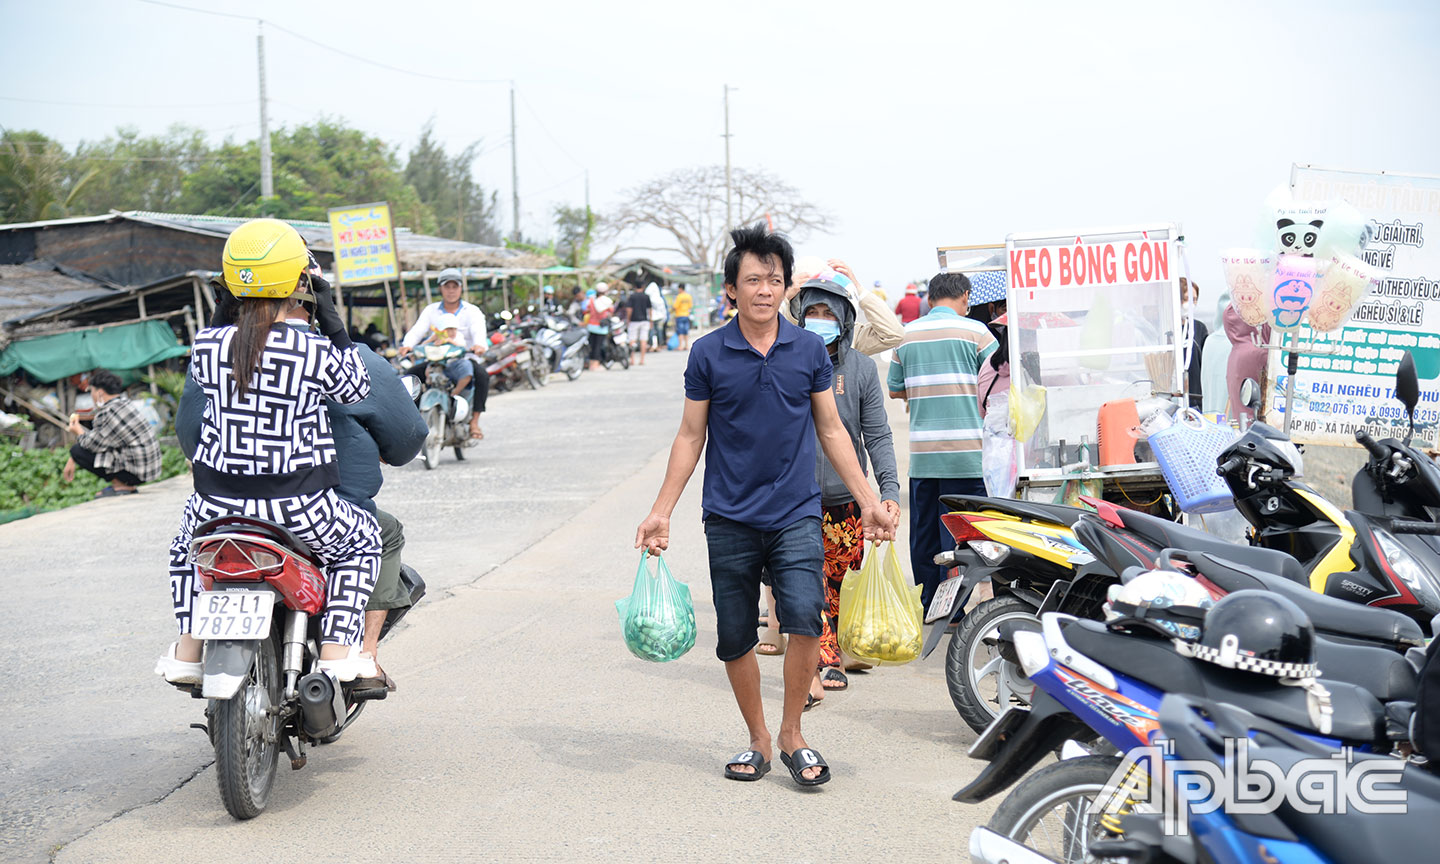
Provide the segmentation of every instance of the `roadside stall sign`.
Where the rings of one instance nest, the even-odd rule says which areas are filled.
[[[1095,460],[1099,409],[1111,400],[1180,394],[1183,369],[1178,279],[1182,274],[1174,224],[1158,224],[1072,233],[1012,234],[1006,240],[1012,419],[1020,418],[1017,439],[1022,442],[1019,469],[1021,477],[1062,476],[1076,458],[1080,444],[1088,444],[1090,465]]]
[[[337,281],[344,286],[371,284],[398,278],[399,268],[390,213],[387,202],[379,202],[332,209],[328,211],[334,249],[334,264]]]
[[[1440,177],[1326,169],[1297,164],[1292,167],[1291,190],[1296,202],[1344,200],[1360,211],[1372,232],[1359,257],[1385,274],[1378,288],[1363,301],[1343,329],[1327,338],[1302,326],[1296,335],[1301,346],[1290,431],[1296,443],[1357,446],[1353,432],[1363,426],[1376,438],[1405,436],[1404,409],[1393,394],[1396,365],[1407,349],[1414,357],[1421,385],[1421,399],[1415,417],[1418,434],[1434,441],[1440,416],[1440,312],[1440,243],[1435,242],[1440,229]],[[1287,379],[1283,352],[1271,351],[1270,414],[1284,416]],[[1331,353],[1302,353],[1310,340]]]

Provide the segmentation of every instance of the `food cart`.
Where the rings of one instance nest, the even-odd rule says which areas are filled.
[[[943,270],[966,273],[984,292],[972,289],[972,304],[997,299],[994,274],[1003,272],[1011,378],[1010,404],[1017,466],[1015,497],[1044,502],[1073,501],[1079,493],[1097,495],[1127,506],[1170,515],[1166,482],[1157,462],[1151,460],[1139,427],[1155,413],[1173,414],[1183,399],[1182,325],[1178,281],[1181,271],[1176,227],[1170,223],[1060,234],[1054,232],[1009,235],[1004,245],[940,247],[937,251]]]

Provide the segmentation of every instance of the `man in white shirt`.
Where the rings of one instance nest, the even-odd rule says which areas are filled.
[[[455,268],[447,268],[439,274],[441,300],[424,308],[415,324],[402,339],[401,355],[407,354],[431,333],[438,325],[441,315],[454,315],[458,334],[477,356],[484,356],[487,332],[484,313],[479,307],[462,299],[461,272]],[[484,410],[489,388],[488,375],[482,366],[464,357],[447,366],[447,374],[456,384],[454,392],[470,399],[472,406],[470,421],[471,438],[484,438],[479,426],[479,416]],[[473,382],[473,394],[465,393]]]

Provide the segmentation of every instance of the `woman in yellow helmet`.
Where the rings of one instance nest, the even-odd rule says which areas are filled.
[[[198,524],[222,516],[240,514],[283,524],[308,545],[326,568],[328,596],[322,618],[320,667],[343,681],[377,676],[373,660],[359,653],[364,613],[377,575],[381,545],[379,527],[372,516],[334,494],[340,476],[325,401],[353,404],[368,396],[371,380],[336,310],[328,287],[295,228],[277,219],[254,219],[232,232],[224,249],[223,276],[229,294],[212,324],[196,335],[188,373],[205,393],[206,405],[193,464],[194,494],[189,498],[170,555],[171,591],[181,638],[158,663],[156,671],[175,684],[201,682],[201,643],[189,635],[193,597],[200,587],[189,558],[191,536]],[[313,303],[315,333],[302,302]]]

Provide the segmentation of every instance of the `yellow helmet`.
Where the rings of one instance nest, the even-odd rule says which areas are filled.
[[[261,217],[242,224],[231,233],[225,244],[223,256],[223,276],[227,288],[236,298],[286,298],[296,292],[300,276],[308,264],[309,256],[305,243],[297,231],[285,221]]]

